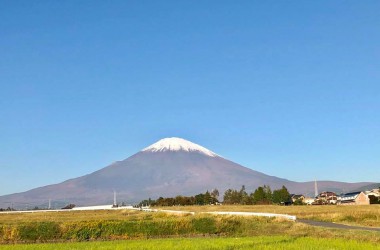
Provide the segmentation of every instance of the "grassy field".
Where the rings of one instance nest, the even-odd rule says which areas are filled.
[[[376,249],[380,249],[380,245],[371,243],[352,240],[334,239],[321,239],[310,237],[272,236],[274,237],[264,236],[257,237],[231,238],[198,238],[186,239],[182,238],[176,239],[133,240],[125,241],[93,242],[67,243],[43,244],[8,245],[0,245],[0,249],[9,250],[17,249],[20,250],[28,250],[37,249],[44,250],[77,249],[86,250],[101,249],[110,250],[127,249],[134,250],[177,249],[185,250],[190,249],[198,250],[217,249],[226,249],[230,250],[235,249],[243,250],[247,249],[310,249],[331,249],[344,249],[359,250],[364,249],[369,250]]]
[[[217,211],[232,211],[261,212],[276,213],[294,215],[301,219],[310,219],[320,221],[324,221],[335,222],[350,225],[357,225],[375,227],[380,227],[380,205],[346,206],[289,206],[267,205],[242,206],[231,205],[225,205],[221,206],[185,206],[157,208],[163,209],[200,212]],[[118,210],[114,211],[75,211],[56,214],[55,212],[49,213],[40,213],[8,214],[0,213],[0,224],[17,224],[23,222],[53,221],[56,222],[66,222],[104,220],[127,220],[143,218],[145,214],[138,211],[130,210]]]
[[[301,219],[310,219],[318,221],[324,221],[340,223],[350,225],[355,225],[375,227],[380,227],[380,205],[345,206],[339,206],[335,205],[327,206],[289,206],[267,205],[240,206],[232,205],[224,205],[220,206],[200,206],[178,207],[166,207],[162,209],[171,209],[196,212],[219,211],[263,212],[294,215]]]
[[[143,212],[136,210],[106,210],[84,211],[76,211],[75,210],[68,212],[55,212],[33,213],[14,213],[9,214],[5,213],[0,213],[0,224],[17,224],[25,222],[39,222],[43,221],[64,222],[79,222],[84,221],[115,220],[136,220],[143,219],[147,214]]]
[[[288,249],[298,249],[299,244],[319,245],[326,241],[336,241],[337,247],[332,249],[341,249],[338,244],[345,244],[365,246],[369,243],[369,249],[374,249],[375,244],[380,245],[380,233],[371,231],[334,229],[315,227],[296,222],[273,218],[259,217],[247,217],[199,214],[191,215],[174,215],[161,212],[157,213],[128,210],[115,210],[111,211],[84,211],[6,214],[0,212],[0,243],[6,244],[21,243],[28,243],[86,241],[85,245],[77,244],[68,245],[62,244],[62,248],[67,245],[71,249],[118,249],[124,249],[127,244],[129,249],[148,249],[154,249],[149,244],[163,244],[162,250],[180,241],[190,249],[194,249],[185,238],[191,238],[191,242],[198,241],[200,245],[205,244],[201,249],[247,249],[255,243],[272,239],[283,239],[265,243],[266,249],[275,249],[282,244]],[[192,207],[171,207],[166,209],[182,210],[199,212],[210,211],[243,211],[281,213],[296,215],[300,218],[306,218],[318,220],[343,222],[347,224],[354,224],[375,226],[379,225],[380,206],[354,206],[350,207],[330,206],[301,206],[293,207],[271,206],[196,206]],[[229,246],[225,237],[232,237],[239,238],[238,245]],[[40,249],[51,249],[49,244],[31,245]],[[28,245],[14,245],[19,249],[33,249]],[[2,249],[12,249],[12,245],[0,245]],[[142,241],[149,245],[145,248],[141,248]],[[170,239],[160,241],[161,237]],[[91,241],[103,241],[107,242],[93,242]],[[352,247],[351,249],[364,249]],[[57,243],[57,247],[61,245]]]

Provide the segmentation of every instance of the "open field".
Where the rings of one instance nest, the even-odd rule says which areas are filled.
[[[346,230],[315,227],[296,222],[276,218],[232,216],[228,215],[191,214],[174,215],[160,212],[156,213],[131,210],[113,210],[111,211],[78,211],[66,212],[24,213],[10,214],[0,213],[0,242],[4,244],[11,243],[38,243],[47,242],[128,240],[129,244],[141,247],[142,242],[152,242],[161,238],[176,238],[168,241],[160,241],[156,244],[166,244],[170,246],[179,240],[186,242],[185,238],[191,238],[205,244],[210,241],[217,243],[222,242],[225,237],[235,237],[242,238],[242,246],[231,248],[227,243],[226,249],[248,249],[256,240],[265,236],[275,236],[276,240],[284,236],[283,244],[298,244],[305,243],[305,237],[311,242],[319,243],[317,239],[337,240],[337,244],[345,244],[351,240],[353,244],[380,244],[380,233],[362,230]],[[197,207],[175,207],[175,210],[198,211],[247,211],[295,214],[300,217],[316,219],[320,216],[325,217],[319,220],[330,221],[337,218],[348,218],[352,216],[354,224],[361,218],[369,218],[367,214],[375,214],[375,224],[379,221],[380,206],[364,206],[346,207],[328,206],[308,207],[304,206],[292,207],[268,206],[207,206]],[[125,241],[118,241],[114,242],[88,242],[85,246],[101,247],[105,249],[113,249],[125,246]],[[270,249],[277,242],[268,242],[265,249]],[[37,245],[41,249],[52,249],[47,245]],[[219,249],[221,248],[205,245],[204,249]],[[70,245],[70,249],[77,247],[83,249],[81,244],[77,245]],[[330,213],[337,213],[337,216],[329,216]],[[21,247],[28,247],[28,245],[15,245]],[[284,245],[291,249],[294,245]],[[152,249],[147,245],[147,249]],[[11,249],[9,244],[7,248]]]
[[[184,207],[186,206],[178,207],[167,207],[162,209],[171,209],[196,212],[227,211],[254,212],[262,212],[284,214],[294,215],[301,219],[309,219],[319,221],[324,221],[340,223],[350,225],[355,225],[375,227],[380,227],[380,205],[343,206],[332,205],[328,206],[291,206],[263,205],[223,205],[221,206],[192,206]]]
[[[221,206],[195,206],[157,207],[157,209],[163,209],[184,211],[201,212],[226,211],[253,212],[260,212],[284,214],[294,215],[301,219],[309,219],[319,221],[335,222],[350,225],[355,225],[375,227],[380,227],[380,205],[346,206],[289,206],[267,205],[256,205],[252,206],[236,205],[223,205]],[[28,213],[12,214],[0,213],[0,224],[16,224],[22,222],[52,221],[57,222],[105,220],[129,220],[133,218],[139,219],[145,217],[144,213],[132,210],[117,210],[113,211],[101,210],[96,211],[76,211],[61,213],[54,212],[48,213]]]
[[[110,250],[127,249],[133,250],[176,249],[186,250],[189,249],[199,250],[214,249],[237,249],[241,250],[250,249],[311,249],[344,249],[359,250],[364,249],[369,250],[376,249],[380,249],[380,246],[372,243],[359,242],[354,240],[332,239],[327,240],[308,237],[274,236],[273,237],[265,236],[257,237],[231,238],[217,238],[167,239],[143,240],[116,241],[108,242],[91,242],[69,243],[43,244],[21,245],[14,245],[0,246],[0,249],[7,250],[11,250],[15,249],[22,250],[30,250],[34,249],[49,250],[70,249],[74,250],[79,249],[83,250],[98,249]]]
[[[75,222],[88,221],[111,220],[122,220],[141,219],[145,217],[147,214],[137,210],[95,210],[93,211],[87,211],[53,212],[29,213],[0,213],[0,224],[17,224],[25,222],[39,222],[43,221],[62,222]]]

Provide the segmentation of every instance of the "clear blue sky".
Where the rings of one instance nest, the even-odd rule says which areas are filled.
[[[163,137],[181,137],[202,145],[231,160],[264,173],[299,181],[325,179],[354,182],[361,181],[380,181],[380,1],[139,1],[14,1],[0,1],[0,195],[27,190],[36,187],[59,182],[95,171],[115,161],[124,159]]]

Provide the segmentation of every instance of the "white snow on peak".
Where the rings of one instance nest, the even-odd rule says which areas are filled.
[[[176,151],[198,152],[202,153],[209,156],[214,157],[218,156],[217,154],[199,145],[183,139],[181,138],[173,137],[171,138],[166,138],[162,139],[155,143],[143,149],[142,151],[155,152]]]

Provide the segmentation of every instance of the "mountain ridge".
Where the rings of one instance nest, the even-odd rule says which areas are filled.
[[[119,200],[129,203],[138,202],[146,198],[171,197],[178,195],[193,195],[217,188],[221,193],[230,188],[238,189],[244,184],[246,189],[252,191],[259,186],[268,185],[273,189],[280,188],[283,184],[293,193],[314,194],[314,182],[296,182],[262,173],[251,169],[224,158],[197,144],[181,139],[166,138],[147,147],[124,160],[115,162],[94,172],[59,183],[37,188],[24,192],[4,196],[0,196],[0,207],[5,207],[7,203],[32,205],[46,203],[48,199],[80,205],[88,205],[111,204],[113,200],[113,190],[117,192]],[[334,191],[349,190],[370,184],[370,182],[356,183],[348,183],[329,181],[317,181],[320,191],[329,190]]]

